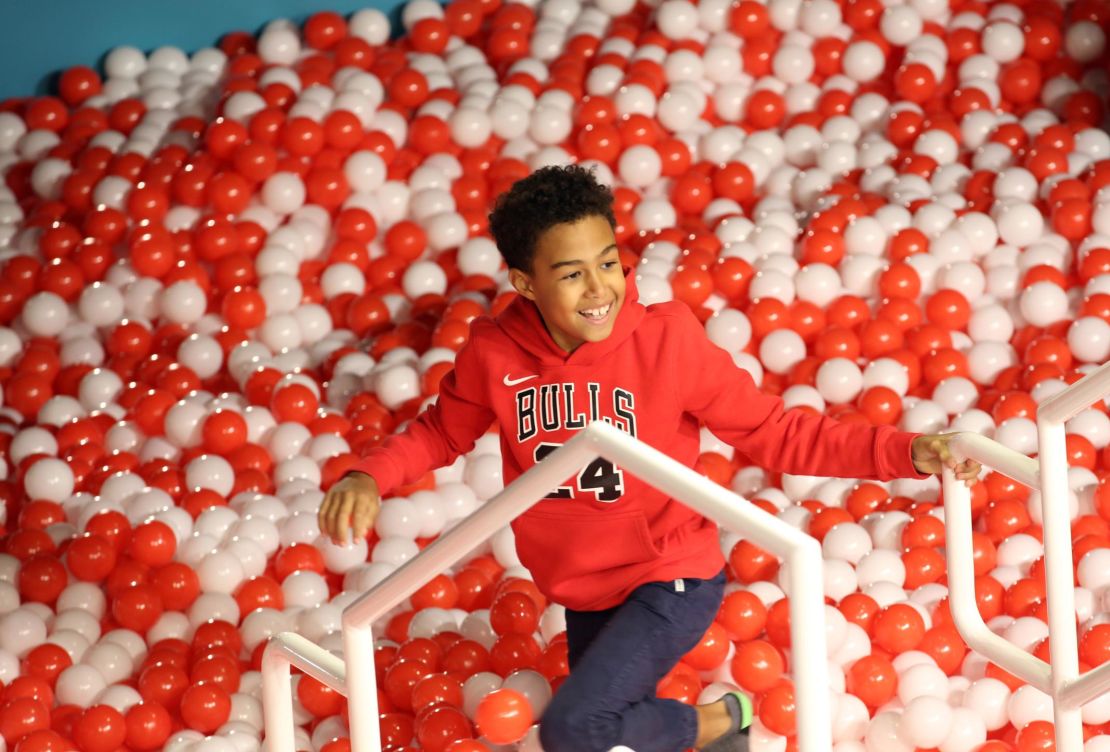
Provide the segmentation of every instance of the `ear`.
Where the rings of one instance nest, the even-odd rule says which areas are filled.
[[[509,278],[510,282],[518,294],[530,300],[535,300],[535,293],[533,287],[533,282],[531,276],[518,269],[512,268],[509,271]]]

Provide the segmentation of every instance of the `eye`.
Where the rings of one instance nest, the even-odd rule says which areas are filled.
[[[564,280],[570,280],[578,278],[581,275],[580,271],[570,273],[562,278]]]
[[[611,261],[603,263],[603,268],[608,269],[614,268],[618,265],[618,261]]]

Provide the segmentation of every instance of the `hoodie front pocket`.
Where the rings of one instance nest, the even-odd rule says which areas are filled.
[[[553,577],[561,582],[647,562],[658,558],[662,552],[654,543],[645,516],[639,510],[619,511],[606,510],[594,513],[570,512],[551,512],[544,510],[531,510],[513,522],[518,552],[522,563],[540,580],[549,581]]]

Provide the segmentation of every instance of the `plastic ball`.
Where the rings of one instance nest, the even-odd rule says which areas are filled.
[[[29,298],[23,307],[22,315],[24,324],[33,335],[44,337],[56,337],[64,331],[69,321],[69,310],[64,299],[51,292],[39,292]]]
[[[1036,721],[1044,721],[1051,722],[1053,717],[1051,697],[1030,685],[1026,685],[1017,688],[1009,698],[1007,704],[1007,713],[1011,724],[1018,728],[1023,728]]]
[[[532,709],[526,697],[516,690],[501,688],[487,694],[479,703],[474,717],[476,726],[482,735],[497,744],[509,744],[520,740],[532,725],[533,719]]]
[[[441,295],[446,292],[447,284],[447,278],[441,267],[433,262],[421,261],[415,263],[408,268],[402,278],[402,287],[407,297],[413,300],[425,294],[434,294]]]
[[[1039,239],[1043,235],[1045,221],[1043,216],[1037,208],[1031,204],[1025,203],[1014,203],[1003,206],[999,211],[996,218],[1000,238],[1003,242],[1021,248],[1027,247]]]
[[[778,329],[767,334],[760,344],[760,360],[769,372],[780,374],[786,374],[806,357],[806,346],[801,336],[790,329]],[[848,391],[850,384],[840,384],[836,379],[844,375],[834,368],[833,372],[826,374],[825,386],[821,396],[827,400],[831,394],[839,395]],[[819,392],[822,386],[818,386]]]
[[[1048,281],[1036,283],[1025,289],[1020,296],[1020,310],[1026,321],[1036,326],[1045,327],[1068,317],[1068,301],[1065,291],[1057,285]]]
[[[231,711],[231,702],[228,693],[211,684],[196,684],[187,688],[181,698],[181,711],[182,719],[189,727],[204,733],[212,733],[227,721]]]
[[[289,215],[304,205],[306,198],[306,188],[301,178],[297,174],[286,172],[278,172],[268,178],[263,185],[260,197],[265,206],[280,215]]]
[[[218,341],[211,337],[194,334],[183,341],[178,349],[178,360],[197,375],[201,379],[207,379],[216,375],[219,371],[223,361],[223,351]]]
[[[160,297],[159,308],[163,317],[176,324],[192,324],[198,321],[204,314],[206,305],[206,296],[203,290],[193,281],[181,281],[173,284],[163,290]]]
[[[862,388],[863,378],[858,366],[846,358],[832,358],[821,364],[817,371],[816,386],[822,397],[828,402],[836,404],[849,402],[857,396]]]
[[[822,541],[822,549],[825,556],[830,559],[841,559],[855,565],[866,555],[871,552],[873,545],[870,537],[865,529],[859,525],[851,523],[840,523],[829,530]]]
[[[105,689],[107,685],[104,679],[93,666],[78,664],[67,668],[59,675],[55,688],[55,695],[59,703],[72,704],[81,707],[89,707],[100,693]]]
[[[618,163],[618,171],[622,180],[631,185],[642,188],[659,180],[662,168],[662,162],[658,153],[654,148],[644,145],[636,145],[630,147],[623,152]]]
[[[120,320],[124,313],[124,300],[119,290],[112,285],[97,282],[86,288],[82,292],[78,301],[78,311],[82,319],[95,326],[100,327],[114,324]]]
[[[898,698],[907,705],[916,698],[925,697],[932,697],[938,699],[947,699],[948,685],[947,677],[944,672],[930,661],[924,659],[923,662],[904,668],[900,673],[898,681],[897,694]],[[905,652],[900,658],[911,655]]]
[[[1098,317],[1087,316],[1076,319],[1067,330],[1067,345],[1076,358],[1083,362],[1096,363],[1103,363],[1110,355],[1110,324]]]
[[[0,649],[20,657],[24,656],[45,639],[46,635],[46,626],[41,618],[30,610],[25,608],[11,611],[0,618]]]
[[[937,747],[946,739],[951,729],[953,712],[946,700],[928,696],[922,696],[910,701],[903,712],[898,727],[898,735],[904,741],[916,747]]]

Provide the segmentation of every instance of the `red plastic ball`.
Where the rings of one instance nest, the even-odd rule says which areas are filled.
[[[175,533],[167,524],[159,520],[150,520],[136,527],[131,535],[127,550],[129,556],[138,561],[150,566],[161,566],[167,564],[172,560],[176,550],[177,542]]]
[[[796,732],[796,704],[793,685],[787,681],[783,681],[768,690],[760,696],[758,703],[758,714],[761,721],[767,728],[775,733],[786,736],[794,736]]]
[[[33,731],[48,729],[50,725],[50,711],[45,705],[36,700],[24,697],[14,699],[0,707],[0,733],[8,745],[13,745],[20,739]]]
[[[534,633],[538,626],[540,614],[536,605],[532,599],[523,593],[515,592],[509,592],[498,597],[494,602],[490,611],[490,623],[494,631],[499,635],[511,634],[530,635]]]
[[[479,703],[475,717],[475,723],[482,736],[497,744],[513,744],[525,736],[533,721],[533,715],[530,702],[523,694],[511,689],[498,689],[485,696]]]
[[[38,677],[52,683],[62,671],[73,664],[68,652],[59,646],[52,643],[45,643],[32,649],[23,660],[21,665],[24,673],[29,676]]]
[[[137,704],[128,709],[125,718],[127,730],[126,735],[127,746],[141,752],[160,749],[172,731],[172,717],[160,703],[144,701]]]
[[[122,746],[127,736],[127,726],[124,716],[113,707],[106,705],[95,705],[88,708],[78,719],[73,727],[73,739],[83,752],[109,752]]]
[[[738,644],[730,665],[733,678],[741,687],[750,692],[759,692],[769,689],[781,681],[786,667],[782,653],[770,642],[763,640],[752,640]]]
[[[334,690],[309,676],[302,676],[297,685],[297,698],[308,711],[318,718],[324,718],[338,714],[345,704],[345,698]]]
[[[181,696],[181,718],[188,727],[206,734],[210,734],[227,722],[231,709],[231,700],[228,692],[212,684],[197,684],[188,687]]]
[[[39,555],[24,561],[19,571],[18,580],[19,593],[23,600],[53,605],[68,583],[68,575],[62,562],[50,555]]]
[[[319,407],[319,402],[314,392],[303,384],[293,383],[275,391],[272,398],[271,409],[276,419],[280,422],[297,422],[306,424],[314,418]]]
[[[111,607],[112,616],[121,626],[143,634],[158,621],[163,612],[163,605],[160,597],[154,586],[145,584],[137,584],[123,591],[112,600]]]
[[[225,456],[243,445],[247,442],[247,423],[241,414],[235,411],[221,409],[213,412],[204,421],[202,427],[202,434],[205,447],[212,453]]]
[[[717,620],[725,629],[730,639],[737,641],[747,641],[758,637],[762,632],[766,623],[767,608],[755,594],[745,590],[738,590],[724,597]]]
[[[728,635],[724,627],[714,620],[696,645],[682,659],[684,663],[700,671],[707,671],[715,669],[723,663],[727,656],[730,647]]]
[[[891,654],[898,654],[916,648],[924,636],[925,624],[922,616],[914,607],[906,604],[897,603],[881,610],[876,614],[874,624],[874,638],[876,643]]]
[[[110,541],[99,535],[88,534],[73,539],[66,553],[66,564],[75,578],[88,582],[99,582],[106,578],[115,566],[117,559],[116,549]]]
[[[898,675],[891,661],[883,656],[872,654],[859,659],[852,664],[847,673],[847,690],[871,708],[880,707],[893,698],[897,689]]]
[[[469,719],[461,710],[444,705],[431,708],[416,720],[416,735],[421,748],[433,752],[444,752],[452,744],[461,739],[472,738],[473,728]]]

